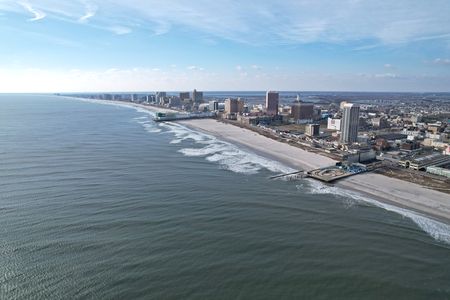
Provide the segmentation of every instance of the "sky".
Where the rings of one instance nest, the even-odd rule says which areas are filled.
[[[450,92],[450,0],[298,0],[144,0],[0,0],[0,92],[68,92],[186,90],[224,91],[229,90],[251,91],[258,90],[302,91],[383,91]]]

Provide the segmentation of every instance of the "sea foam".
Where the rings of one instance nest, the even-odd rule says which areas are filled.
[[[436,240],[449,244],[450,244],[450,225],[438,221],[425,216],[419,213],[382,202],[363,195],[357,192],[350,191],[339,187],[327,185],[312,179],[304,180],[308,183],[306,188],[303,184],[297,186],[298,189],[305,190],[312,194],[329,194],[338,195],[346,199],[345,200],[344,205],[351,206],[360,203],[365,203],[396,213],[413,221],[420,228],[425,232]]]
[[[265,169],[275,173],[288,173],[296,171],[276,161],[267,159],[251,152],[242,150],[232,144],[219,140],[213,136],[190,129],[180,124],[169,122],[158,124],[149,120],[147,116],[142,116],[134,119],[139,123],[150,133],[156,133],[161,131],[162,126],[175,136],[171,143],[175,144],[190,140],[204,147],[196,148],[183,148],[178,151],[186,156],[191,156],[204,157],[208,161],[217,163],[223,168],[236,173],[249,174],[257,174],[261,169]],[[364,196],[358,193],[334,186],[330,186],[314,180],[305,180],[307,183],[306,191],[312,194],[330,194],[342,196],[347,207],[350,207],[358,203],[366,203],[396,213],[413,221],[420,228],[436,240],[450,244],[450,225],[434,220],[415,212],[378,201],[369,197]],[[87,102],[110,105],[134,109],[139,112],[145,113],[152,117],[156,113],[139,107],[113,102],[74,98],[73,99]],[[299,184],[297,189],[305,190],[305,184]]]
[[[180,143],[188,140],[192,141],[197,145],[203,147],[189,148],[183,148],[178,151],[186,156],[204,157],[208,161],[218,163],[222,168],[236,173],[249,174],[255,174],[264,169],[272,172],[281,173],[292,172],[292,169],[282,164],[272,160],[267,159],[249,151],[245,151],[230,143],[220,140],[213,136],[190,129],[182,125],[175,123],[167,122],[160,125],[167,128],[170,132],[174,134],[174,138],[170,143]]]

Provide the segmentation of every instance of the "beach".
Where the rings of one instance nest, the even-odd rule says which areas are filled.
[[[364,173],[337,181],[334,186],[355,192],[382,203],[413,211],[443,222],[450,224],[450,197],[444,193],[426,188],[416,184],[378,174]],[[291,145],[266,137],[248,129],[243,128],[211,119],[195,119],[176,122],[192,129],[206,133],[225,141],[247,149],[263,157],[280,162],[293,169],[305,171],[334,165],[337,161],[325,156],[307,151]],[[93,100],[91,101],[138,108],[154,112],[177,112],[170,109],[121,101]]]
[[[384,176],[379,174],[366,173],[354,176],[338,181],[335,185],[339,187],[352,190],[379,201],[414,211],[444,222],[450,224],[450,198],[447,194],[425,188],[416,184]],[[246,147],[263,156],[283,163],[295,169],[304,170],[309,170],[334,165],[336,161],[324,156],[314,153],[268,138],[250,130],[223,123],[210,119],[203,119],[201,120],[190,120],[177,122],[193,129],[199,130],[217,137],[225,141]]]

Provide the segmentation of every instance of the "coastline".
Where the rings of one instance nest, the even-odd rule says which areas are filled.
[[[338,181],[335,185],[336,187],[353,191],[385,204],[412,211],[445,223],[450,225],[450,200],[447,194],[425,188],[416,184],[392,178],[378,174],[368,173],[360,174]],[[260,155],[281,162],[294,169],[308,170],[333,165],[336,161],[324,156],[314,153],[265,137],[247,129],[242,128],[229,124],[222,123],[212,119],[205,119],[201,120],[188,120],[176,122],[192,129],[201,131],[214,136],[222,140],[248,148]]]
[[[75,100],[89,102],[94,103],[105,104],[118,105],[128,107],[140,108],[149,111],[154,112],[173,113],[177,113],[178,111],[171,109],[157,106],[147,105],[125,101],[109,100],[91,99],[87,98],[83,98],[64,96],[57,96],[59,97],[63,97],[63,98]]]
[[[429,217],[446,224],[450,224],[450,200],[447,194],[426,188],[416,184],[385,176],[380,174],[364,173],[337,181],[333,186],[351,191],[378,201],[381,205],[385,204],[417,213],[425,217]],[[194,130],[214,136],[222,140],[250,150],[263,157],[280,162],[289,167],[298,170],[309,170],[333,165],[337,162],[330,158],[295,147],[269,138],[247,129],[224,123],[219,122],[213,119],[194,119],[175,122]],[[153,112],[177,112],[171,109],[128,102],[109,100],[98,100],[67,97],[67,98],[90,102],[117,105],[138,108]]]

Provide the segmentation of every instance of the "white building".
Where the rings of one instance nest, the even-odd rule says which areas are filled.
[[[340,131],[341,129],[341,119],[337,119],[329,118],[328,119],[327,129]]]

